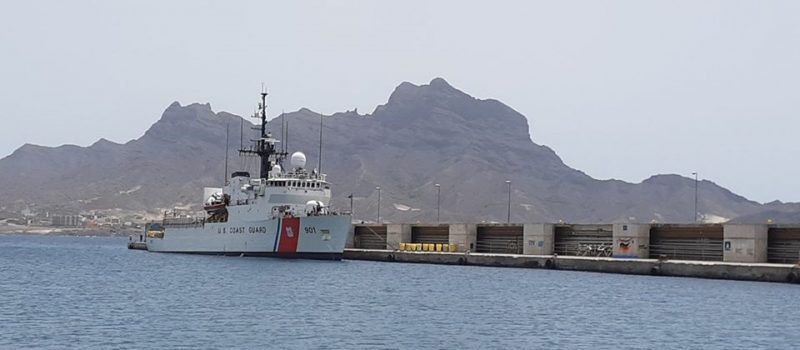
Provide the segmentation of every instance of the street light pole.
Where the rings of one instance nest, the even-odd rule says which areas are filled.
[[[440,222],[440,184],[436,183],[435,186],[437,189],[437,224],[441,223]]]
[[[376,189],[378,192],[378,201],[377,216],[378,214],[377,222],[380,223],[381,221],[380,210],[381,194],[381,190],[380,186],[377,186]]]
[[[350,212],[351,218],[354,218],[353,205],[353,193],[351,193],[348,197],[350,200]]]
[[[694,202],[694,222],[697,222],[699,218],[698,211],[698,173],[696,172],[691,173],[695,176],[695,181]]]
[[[507,219],[507,223],[511,224],[510,223],[511,211],[511,182],[510,180],[506,180],[505,182],[508,186],[508,202]]]

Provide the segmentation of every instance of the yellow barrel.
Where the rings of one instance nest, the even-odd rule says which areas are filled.
[[[441,244],[442,252],[448,252],[449,250],[448,244]]]
[[[400,246],[400,248],[398,248],[402,251],[406,250],[406,243],[402,243],[401,241]]]
[[[455,252],[459,249],[458,248],[457,244],[450,244],[449,247],[449,251],[451,252]]]
[[[421,251],[421,244],[417,243],[415,244],[414,245],[414,250],[417,251]]]
[[[436,250],[437,252],[441,252],[442,250],[442,244],[438,244],[437,242],[436,246]]]
[[[422,246],[423,247],[423,251],[429,251],[429,244],[427,243],[423,243]]]

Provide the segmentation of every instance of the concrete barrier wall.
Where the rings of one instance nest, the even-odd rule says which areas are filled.
[[[746,225],[736,224],[734,225],[724,225],[724,238],[723,253],[724,261],[729,262],[767,262],[767,249],[768,225]]]
[[[639,224],[621,223],[613,225],[613,256],[619,258],[649,258],[650,233],[651,227],[649,224]]]
[[[451,224],[449,228],[449,244],[456,245],[459,252],[472,251],[475,249],[477,238],[477,224]]]
[[[481,232],[484,237],[483,244],[502,242],[503,253],[510,253],[530,255],[549,255],[557,253],[558,235],[570,234],[569,244],[576,246],[606,245],[605,240],[610,239],[613,247],[613,258],[656,258],[663,257],[670,260],[704,260],[751,263],[767,262],[796,263],[800,256],[800,239],[800,225],[773,225],[665,224],[648,224],[622,223],[606,225],[532,223],[507,225],[503,224],[475,224],[461,223],[445,225],[376,224],[354,225],[348,235],[347,248],[391,249],[399,249],[400,243],[413,242],[414,229],[421,238],[425,232],[436,232],[436,240],[457,245],[459,252],[478,251],[478,240]],[[583,255],[576,248],[563,252],[559,255]],[[487,235],[492,239],[491,243],[485,239]],[[607,238],[609,229],[612,234]],[[653,250],[654,243],[658,248]]]
[[[554,248],[554,224],[523,224],[523,254],[530,255],[552,255]]]

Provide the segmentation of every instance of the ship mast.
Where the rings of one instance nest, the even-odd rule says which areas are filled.
[[[260,178],[267,179],[274,164],[280,163],[287,153],[280,151],[276,151],[275,146],[276,140],[272,138],[271,134],[267,129],[266,98],[268,94],[262,87],[261,100],[259,107],[260,111],[255,117],[260,119],[261,123],[260,128],[260,135],[255,144],[255,148],[251,147],[248,149],[239,149],[241,155],[257,155],[260,159]]]

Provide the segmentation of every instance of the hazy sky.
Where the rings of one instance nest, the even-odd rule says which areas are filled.
[[[499,99],[529,118],[534,141],[552,147],[569,165],[600,179],[616,178],[637,183],[655,173],[675,173],[690,176],[693,171],[755,201],[800,201],[800,1],[481,1],[351,1],[277,2],[255,1],[5,1],[0,4],[0,158],[27,142],[53,146],[65,143],[88,145],[102,137],[121,143],[140,136],[171,102],[210,102],[213,108],[243,115],[251,113],[262,81],[269,87],[271,115],[306,107],[328,114],[357,107],[362,114],[385,102],[394,87],[404,80],[422,85],[438,75],[474,97]]]

